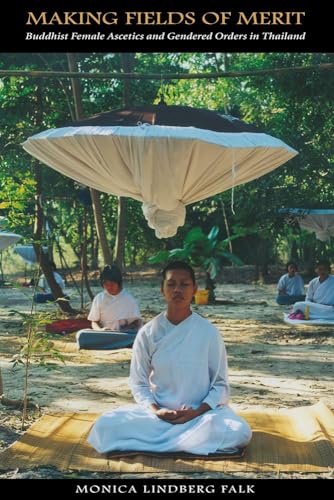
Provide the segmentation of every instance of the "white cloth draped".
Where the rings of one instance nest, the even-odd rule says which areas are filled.
[[[334,307],[329,305],[325,305],[309,301],[305,300],[307,301],[301,302],[296,302],[293,307],[293,312],[296,312],[298,310],[305,312],[306,306],[309,306],[309,319],[312,320],[320,319],[327,320],[334,320]]]
[[[330,275],[324,282],[320,282],[319,278],[314,278],[309,284],[309,285],[305,302],[296,302],[293,307],[294,312],[298,310],[305,311],[306,306],[309,306],[309,315],[310,319],[321,319],[334,320],[334,276]]]
[[[334,214],[308,214],[298,218],[298,222],[301,228],[311,232],[314,232],[318,240],[325,242],[330,240],[330,238],[334,236]]]
[[[177,227],[184,224],[185,205],[198,201],[259,177],[271,171],[295,156],[297,152],[280,140],[263,133],[246,132],[238,133],[223,133],[191,127],[182,127],[154,125],[128,126],[89,126],[60,128],[46,131],[31,137],[23,145],[25,150],[44,163],[77,181],[100,191],[120,196],[130,197],[144,203],[144,213],[159,238],[176,234]]]
[[[216,328],[196,313],[177,325],[172,325],[162,313],[148,323],[140,330],[134,343],[129,382],[137,405],[129,405],[104,414],[95,422],[87,441],[100,453],[118,450],[134,450],[164,452],[182,451],[205,454],[216,452],[219,449],[233,449],[247,445],[251,437],[249,425],[227,405],[229,394],[226,354],[224,344]],[[183,424],[174,425],[158,418],[148,407],[152,403],[171,409],[181,408],[183,405],[197,407],[204,401],[213,409],[200,416]]]
[[[88,316],[88,321],[101,322],[102,326],[112,330],[120,331],[121,323],[120,325],[121,320],[127,320],[131,322],[141,318],[141,314],[136,300],[130,293],[123,289],[118,295],[111,295],[105,290],[101,292],[94,297],[90,312]]]

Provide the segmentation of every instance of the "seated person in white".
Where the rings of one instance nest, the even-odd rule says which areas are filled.
[[[164,268],[161,290],[167,304],[167,310],[157,316],[139,331],[133,347],[129,381],[133,396],[137,404],[128,405],[103,414],[95,423],[88,437],[88,442],[100,453],[118,450],[134,450],[160,452],[176,452],[181,451],[197,454],[208,454],[222,450],[231,451],[246,446],[251,438],[251,429],[245,420],[239,416],[228,406],[229,390],[226,353],[223,340],[217,329],[208,321],[192,311],[190,305],[197,288],[193,269],[185,262],[172,262]]]
[[[334,276],[330,274],[331,270],[329,261],[322,260],[317,262],[315,267],[315,271],[319,277],[313,279],[309,284],[305,302],[296,302],[293,307],[293,313],[298,310],[305,311],[306,306],[309,306],[309,319],[327,319],[334,320]]]
[[[121,272],[117,266],[113,265],[104,268],[100,275],[100,281],[104,290],[97,295],[94,298],[88,318],[92,323],[92,329],[98,331],[121,331],[138,330],[142,324],[141,316],[138,304],[134,297],[128,292],[122,288],[122,276]]]
[[[278,290],[278,295],[275,301],[280,305],[288,305],[293,304],[298,301],[304,301],[305,297],[304,286],[303,278],[298,274],[298,268],[295,262],[291,261],[287,263],[287,273],[282,276],[279,280],[277,288]]]
[[[38,282],[38,287],[40,290],[40,292],[36,294],[34,298],[35,302],[39,303],[43,303],[55,300],[49,285],[44,274],[42,274]],[[56,266],[54,262],[50,262],[50,263],[56,283],[59,285],[65,296],[65,283],[62,277],[56,270]]]

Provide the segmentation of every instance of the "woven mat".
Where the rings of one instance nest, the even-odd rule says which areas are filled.
[[[0,469],[26,468],[30,469],[39,466],[52,465],[62,470],[76,470],[142,473],[153,472],[190,472],[213,471],[229,472],[236,471],[276,471],[324,472],[334,465],[334,414],[321,402],[313,406],[303,407],[294,409],[275,411],[271,410],[242,412],[241,415],[246,418],[253,430],[253,439],[242,457],[238,459],[210,457],[189,458],[186,454],[152,454],[137,452],[100,455],[85,442],[88,432],[96,418],[97,414],[60,414],[44,415],[16,442],[0,455]]]
[[[297,325],[301,324],[308,325],[321,325],[325,326],[329,325],[333,326],[334,324],[334,320],[325,319],[301,320],[292,319],[288,318],[289,314],[285,313],[284,314],[284,319],[283,317],[284,322],[293,325]]]

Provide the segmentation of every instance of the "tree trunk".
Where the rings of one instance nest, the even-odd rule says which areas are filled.
[[[259,266],[259,280],[261,283],[265,283],[268,275],[269,255],[269,249],[270,251],[267,241],[268,240],[260,239],[259,244],[259,261],[260,259]]]
[[[111,253],[108,245],[105,228],[102,216],[102,212],[99,192],[92,188],[90,188],[90,194],[91,194],[93,210],[97,233],[101,246],[104,262],[107,265],[112,263]],[[75,115],[77,120],[83,119],[83,108],[82,104],[80,82],[78,78],[71,78],[71,81],[73,94],[75,109]],[[78,71],[77,65],[74,54],[67,52],[67,56],[69,71],[74,72]]]
[[[314,244],[307,242],[303,244],[303,254],[304,264],[307,271],[308,276],[314,277],[314,271],[315,257],[316,253],[315,252],[315,248]]]
[[[114,259],[119,268],[123,269],[125,254],[125,246],[126,224],[126,218],[127,202],[126,198],[119,197],[118,202],[118,215]],[[121,63],[123,72],[126,73],[130,72],[133,66],[134,58],[134,53],[120,53]],[[123,86],[123,103],[124,107],[130,106],[130,81],[125,79]]]
[[[102,209],[100,197],[100,193],[94,189],[90,188],[95,223],[97,234],[101,247],[104,263],[106,265],[112,265],[112,255],[108,243],[104,224],[102,214]]]
[[[298,252],[298,248],[297,243],[294,239],[292,242],[291,251],[291,260],[298,261],[299,259]]]
[[[81,261],[81,265],[82,277],[86,287],[88,293],[91,300],[93,300],[94,296],[94,295],[90,287],[88,276],[87,255],[87,209],[88,208],[84,207],[83,226],[83,237],[82,244]],[[81,309],[82,307],[83,309],[83,303],[82,305]]]
[[[36,165],[35,169],[36,189],[35,223],[34,232],[34,239],[33,246],[36,256],[46,280],[57,303],[63,312],[73,314],[77,312],[71,307],[69,301],[65,297],[63,291],[56,281],[53,272],[53,270],[50,264],[49,259],[42,249],[43,223],[43,212],[41,204],[42,182],[42,174],[40,166]]]
[[[89,239],[90,249],[90,266],[92,270],[94,270],[98,269],[99,265],[98,264],[98,257],[99,241],[97,237],[94,217],[92,213],[91,212],[89,217],[90,235]]]
[[[49,259],[42,249],[42,241],[44,222],[43,210],[41,202],[42,196],[42,167],[36,164],[35,169],[36,190],[35,219],[33,239],[33,246],[36,256],[46,280],[50,288],[54,298],[62,311],[71,314],[77,313],[71,306],[67,298],[66,300],[62,290],[56,281],[53,272]],[[42,119],[43,102],[42,97],[42,90],[39,85],[37,88],[37,116],[36,125],[41,125]]]
[[[126,217],[127,201],[125,197],[119,197],[118,202],[118,212],[117,227],[115,247],[114,260],[118,267],[122,270],[124,266],[125,248],[126,221]]]
[[[64,270],[65,268],[69,274],[72,281],[77,291],[80,292],[80,291],[75,279],[69,266],[62,251],[59,241],[56,240],[56,245],[58,252],[61,264]]]

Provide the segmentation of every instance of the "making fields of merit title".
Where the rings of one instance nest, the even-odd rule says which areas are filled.
[[[282,27],[297,27],[302,28],[305,20],[306,12],[302,11],[256,11],[248,12],[240,11],[236,12],[228,11],[210,11],[199,14],[198,12],[158,11],[127,11],[123,12],[111,11],[78,11],[74,12],[66,11],[27,11],[26,16],[26,40],[75,40],[79,41],[96,40],[139,40],[148,39],[189,40],[236,39],[240,40],[248,38],[248,34],[230,32],[184,33],[171,32],[172,27],[197,27],[201,25],[206,28],[224,26],[248,27],[252,26],[257,27],[269,26]],[[78,29],[83,26],[97,28],[101,30],[94,33],[81,33],[80,31],[64,32],[47,31],[35,33],[34,28],[45,27],[58,27],[74,27]],[[264,31],[261,35],[262,39],[305,39],[306,32],[292,33],[285,32],[276,34],[270,31]],[[129,32],[123,33],[117,30],[124,26],[137,28],[141,30],[147,27],[165,27],[166,31],[158,33]],[[112,32],[104,33],[101,29],[113,28]],[[250,38],[259,38],[259,34],[251,34]]]
[[[26,26],[33,26],[96,26],[174,26],[181,25],[190,26],[198,24],[209,26],[219,25],[224,26],[233,24],[237,26],[264,26],[268,25],[275,26],[301,26],[306,16],[306,11],[255,11],[251,12],[213,11],[206,12],[200,15],[195,12],[159,12],[145,11],[107,12],[75,11],[77,12],[61,11],[48,12],[46,11],[28,11],[26,18]]]

